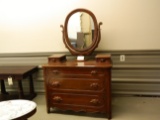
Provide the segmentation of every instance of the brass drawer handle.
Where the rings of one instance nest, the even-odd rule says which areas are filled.
[[[105,62],[106,60],[107,59],[102,59],[104,58],[100,59],[100,62]]]
[[[101,102],[97,99],[93,99],[89,102],[92,103],[93,105],[97,105]]]
[[[93,75],[97,74],[97,71],[96,70],[92,70],[91,73],[91,75]]]
[[[52,59],[51,62],[56,62],[56,59]]]
[[[54,101],[58,103],[62,101],[62,98],[58,96],[55,96],[53,99]]]
[[[97,90],[99,86],[99,84],[97,83],[91,83],[90,86],[92,89]]]
[[[58,81],[54,81],[53,83],[52,81],[52,86],[55,87],[59,87],[60,86],[60,82]]]
[[[54,74],[58,74],[60,72],[58,70],[54,70],[52,71]]]

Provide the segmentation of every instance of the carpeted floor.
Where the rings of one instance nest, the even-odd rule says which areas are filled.
[[[122,97],[113,97],[112,100],[112,120],[159,120],[160,118],[160,98],[158,97],[128,97],[124,96]],[[108,119],[103,116],[105,115],[99,114],[86,114],[82,113],[66,112],[59,112],[47,114],[46,109],[45,96],[43,95],[39,95],[34,99],[33,99],[37,104],[37,111],[33,116],[28,119],[31,120],[72,120],[104,120]]]

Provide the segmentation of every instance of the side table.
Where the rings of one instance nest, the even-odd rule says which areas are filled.
[[[18,86],[18,98],[21,99],[33,99],[36,95],[35,90],[34,92],[34,87],[32,75],[34,73],[39,70],[37,66],[0,66],[0,75],[1,91],[1,96],[9,96],[11,97],[8,99],[13,99],[6,90],[5,86],[5,82],[3,81],[10,79],[16,82],[17,82]],[[24,95],[22,81],[22,80],[26,78],[29,77],[29,96],[25,97]],[[0,101],[3,100],[4,97],[1,98],[3,99],[0,99]]]
[[[4,101],[0,102],[0,120],[28,120],[26,119],[30,117],[34,114],[35,114],[37,109],[36,108],[37,106],[35,102],[27,100],[7,100],[9,101]]]

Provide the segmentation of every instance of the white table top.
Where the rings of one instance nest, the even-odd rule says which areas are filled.
[[[36,104],[36,103],[32,101],[26,100],[16,99],[18,100],[14,100],[2,101],[0,103],[0,120],[9,120],[17,118],[22,116],[30,112],[35,109],[37,105]]]

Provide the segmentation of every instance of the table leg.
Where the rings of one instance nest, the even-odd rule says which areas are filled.
[[[8,94],[10,93],[6,92],[4,80],[0,80],[1,84],[1,93],[4,94]]]
[[[19,94],[19,98],[21,99],[25,98],[24,97],[23,89],[22,82],[21,80],[18,80],[18,84]]]
[[[29,81],[30,93],[30,99],[33,99],[36,95],[35,90],[34,92],[34,87],[32,75],[29,76]]]
[[[30,94],[34,94],[35,93],[34,90],[33,79],[31,74],[29,77],[29,82],[30,90]]]

